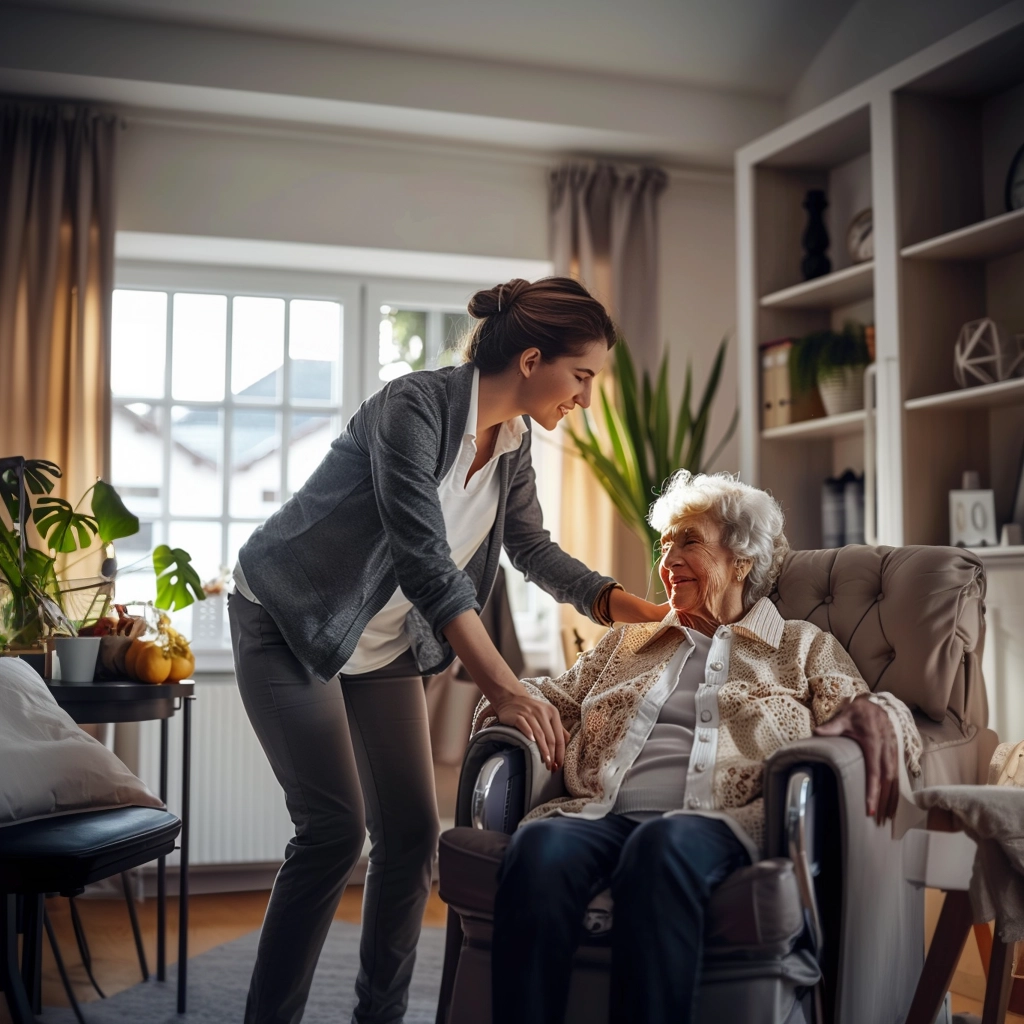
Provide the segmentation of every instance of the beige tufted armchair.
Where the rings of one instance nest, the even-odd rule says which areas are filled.
[[[923,894],[903,879],[915,832],[898,842],[864,815],[864,765],[859,745],[846,738],[811,738],[783,748],[769,760],[764,778],[768,859],[735,873],[714,893],[709,908],[699,1005],[701,1021],[743,1021],[749,1024],[898,1024],[907,1013],[923,962]],[[850,546],[840,549],[790,553],[772,597],[785,619],[805,619],[834,634],[847,649],[872,690],[889,690],[912,708],[924,743],[921,785],[980,782],[998,739],[987,726],[987,701],[980,667],[984,635],[985,570],[975,554],[955,548]],[[497,871],[512,831],[525,812],[562,791],[561,780],[545,772],[535,749],[518,732],[500,726],[481,731],[471,742],[464,760],[454,827],[440,839],[440,893],[449,906],[449,929],[437,1024],[487,1024],[490,1020],[490,944]],[[566,1021],[599,1024],[607,1018],[609,940],[615,912],[597,898],[588,911],[576,957]]]

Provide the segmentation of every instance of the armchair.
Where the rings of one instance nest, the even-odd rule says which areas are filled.
[[[864,814],[865,772],[860,747],[850,739],[813,737],[782,748],[767,763],[764,783],[767,859],[734,873],[714,893],[708,909],[699,1008],[700,1021],[742,1020],[751,1024],[898,1023],[907,1013],[924,959],[923,892],[904,880],[904,858],[912,856],[910,842],[895,840]],[[984,631],[985,570],[974,554],[953,548],[853,546],[789,554],[772,597],[784,618],[809,620],[839,638],[871,688],[892,691],[913,709],[923,741],[923,785],[978,782],[997,742],[987,727],[987,703],[980,668]],[[534,747],[518,731],[496,725],[472,738],[462,765],[455,826],[440,836],[440,894],[449,906],[448,937],[437,1024],[486,1024],[490,1020],[491,936],[498,867],[518,820],[530,809],[562,792],[561,778],[546,771]],[[613,907],[602,893],[588,907],[573,970],[566,1022],[606,1021]]]

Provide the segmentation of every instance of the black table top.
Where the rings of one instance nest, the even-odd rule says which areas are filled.
[[[147,684],[131,680],[97,682],[85,684],[69,684],[56,680],[45,679],[46,683],[58,704],[79,724],[159,720],[172,717],[177,709],[178,701],[194,696],[194,683],[190,681],[177,683]]]

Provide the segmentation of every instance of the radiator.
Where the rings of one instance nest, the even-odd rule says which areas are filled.
[[[281,861],[293,828],[285,808],[284,795],[257,740],[243,708],[233,676],[217,677],[197,681],[192,709],[192,751],[190,861],[192,865],[254,864]],[[178,712],[169,722],[168,808],[176,814],[181,814],[182,711]],[[158,793],[160,732],[159,722],[141,723],[139,758],[140,775],[153,792]],[[178,853],[168,856],[168,864],[178,864]]]

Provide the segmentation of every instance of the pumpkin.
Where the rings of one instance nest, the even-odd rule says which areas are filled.
[[[131,643],[125,655],[124,661],[126,674],[130,679],[138,679],[136,666],[139,655],[144,648],[151,646],[151,642],[139,639],[135,639]]]
[[[154,643],[148,643],[139,653],[135,662],[135,673],[140,682],[158,684],[166,681],[171,671],[172,659],[163,647]]]
[[[170,682],[177,682],[189,678],[195,670],[195,660],[190,650],[187,655],[177,654],[171,654],[171,667],[167,681]]]

